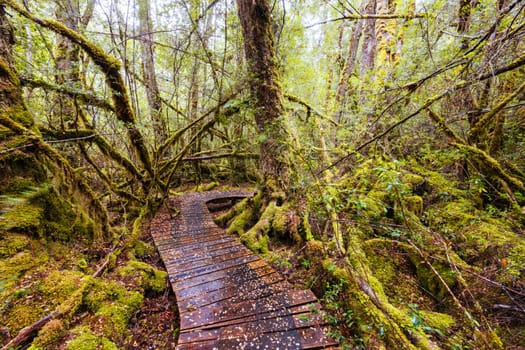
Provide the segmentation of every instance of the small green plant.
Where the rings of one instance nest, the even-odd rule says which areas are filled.
[[[310,260],[309,260],[305,258],[301,261],[301,265],[307,270],[310,269],[311,265],[311,264]]]
[[[298,315],[300,316],[298,317],[301,322],[308,322],[312,320],[312,318],[307,314],[300,314],[302,315]]]

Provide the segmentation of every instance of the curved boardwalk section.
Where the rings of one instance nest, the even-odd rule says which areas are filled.
[[[152,232],[155,243],[168,271],[171,285],[177,299],[180,316],[180,333],[178,345],[179,350],[194,349],[321,349],[334,348],[337,344],[326,336],[327,330],[319,312],[320,306],[311,290],[296,290],[265,262],[250,251],[236,239],[217,226],[209,212],[206,203],[219,198],[236,198],[250,196],[248,191],[189,193],[171,200],[170,205],[178,208],[180,213],[172,219],[166,208],[161,209],[152,222]]]

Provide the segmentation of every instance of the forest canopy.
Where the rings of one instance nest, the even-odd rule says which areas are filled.
[[[209,0],[44,0],[35,2],[0,0],[0,315],[3,347],[31,343],[31,349],[55,348],[60,344],[72,349],[82,342],[93,341],[93,348],[130,348],[132,315],[152,296],[167,290],[162,266],[155,265],[147,221],[169,196],[219,187],[256,186],[256,196],[240,202],[216,220],[251,249],[273,263],[287,266],[321,299],[333,326],[332,335],[347,349],[518,349],[525,344],[525,6],[524,0]],[[27,336],[15,338],[24,328],[44,319]],[[141,276],[139,284],[127,284],[131,276]],[[96,294],[96,290],[114,290],[114,294]]]

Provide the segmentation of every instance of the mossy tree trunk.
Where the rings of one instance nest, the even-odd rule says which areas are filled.
[[[267,0],[237,0],[238,12],[244,38],[245,53],[250,79],[251,93],[255,110],[255,119],[259,134],[260,150],[261,155],[260,160],[265,194],[270,195],[274,193],[286,193],[289,187],[290,177],[290,167],[287,161],[287,148],[285,141],[287,135],[284,128],[283,117],[283,98],[281,82],[274,43],[274,35],[272,31],[272,24],[270,7],[271,3]]]

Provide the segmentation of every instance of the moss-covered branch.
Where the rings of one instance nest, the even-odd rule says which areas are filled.
[[[488,112],[483,115],[470,131],[470,139],[476,140],[482,132],[493,119],[496,115],[498,113],[503,110],[505,106],[509,103],[515,98],[521,95],[525,90],[525,82],[523,82],[518,88],[506,97],[504,99]]]
[[[231,152],[229,153],[218,154],[212,155],[192,156],[186,157],[181,160],[186,161],[194,161],[211,160],[225,158],[237,158],[246,159],[250,158],[257,159],[260,155],[256,153],[236,152]]]
[[[93,168],[97,174],[106,184],[110,191],[125,199],[134,201],[138,203],[143,203],[143,201],[138,197],[123,190],[116,185],[109,177],[93,160],[83,145],[78,145],[83,155],[86,160]]]
[[[90,92],[84,91],[67,86],[59,85],[39,79],[31,77],[23,76],[19,78],[22,86],[25,86],[35,88],[41,88],[48,91],[54,91],[77,99],[89,105],[102,108],[106,110],[114,112],[115,110],[114,106],[108,101],[102,98],[97,96]]]
[[[166,173],[166,181],[162,185],[167,187],[165,189],[169,188],[170,185],[176,170],[178,169],[178,167],[184,156],[189,150],[192,145],[201,137],[201,135],[214,125],[216,121],[214,118],[203,125],[193,136],[190,140],[176,156],[172,158],[172,160],[163,165],[159,172],[160,177],[161,176]]]
[[[435,112],[429,107],[427,110],[432,121],[434,121],[442,130],[448,137],[452,139],[456,142],[462,143],[466,142],[452,129],[447,125],[444,119]]]
[[[179,129],[174,133],[161,145],[159,147],[156,153],[158,158],[162,158],[163,156],[170,147],[177,142],[184,133],[193,127],[197,125],[202,121],[212,114],[217,112],[219,109],[236,96],[240,92],[237,87],[234,91],[222,100],[218,102],[216,106],[215,106],[193,121],[185,126]]]
[[[302,99],[297,96],[289,94],[284,94],[284,97],[290,101],[293,102],[297,103],[301,105],[318,116],[322,119],[327,121],[337,127],[340,126],[339,124],[329,117],[323,114],[316,109],[308,103]]]
[[[471,154],[475,157],[487,168],[495,175],[506,181],[508,183],[512,185],[517,189],[525,192],[525,187],[523,182],[506,172],[498,160],[494,158],[484,151],[473,146],[467,145],[465,144],[453,143],[453,145],[466,152]]]

